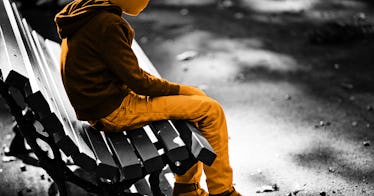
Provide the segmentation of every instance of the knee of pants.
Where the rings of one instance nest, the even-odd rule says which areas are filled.
[[[211,99],[209,99],[204,103],[210,108],[206,111],[209,113],[213,114],[215,116],[220,114],[223,113],[223,110],[220,104],[220,102],[219,104],[216,100],[209,98]]]
[[[209,99],[205,99],[203,103],[205,109],[204,114],[204,118],[206,122],[208,122],[220,120],[224,119],[224,113],[222,108],[220,104],[215,100],[211,98],[207,98]]]

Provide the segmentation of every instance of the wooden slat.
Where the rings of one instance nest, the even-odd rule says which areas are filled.
[[[185,144],[181,138],[180,138],[179,134],[169,122],[170,121],[159,121],[155,122],[151,122],[150,126],[153,132],[161,143],[163,144],[166,155],[170,160],[170,161],[174,163],[174,162],[184,160],[188,158],[189,157],[188,152],[188,150]]]
[[[82,135],[84,134],[84,130],[81,123],[75,123],[74,127],[76,127],[76,130],[81,132],[74,133],[76,134],[77,143],[79,144],[79,152],[81,153],[73,154],[72,156],[74,163],[75,163],[83,168],[88,171],[92,170],[96,170],[97,166],[96,158],[94,153],[93,153],[92,149],[85,141]]]
[[[25,97],[33,93],[32,92],[30,85],[29,79],[26,77],[13,70],[12,69],[6,79],[5,83],[10,86],[12,86],[20,90],[20,91],[23,95]]]
[[[27,103],[29,107],[31,107],[35,114],[36,113],[39,117],[41,119],[42,119],[50,115],[51,113],[51,111],[47,101],[46,101],[44,97],[41,93],[40,91],[37,92],[32,94],[26,98],[26,103]]]
[[[60,68],[59,64],[60,62],[60,58],[61,48],[60,44],[50,40],[46,39],[45,40],[45,44],[47,52],[51,58],[53,62],[54,63],[50,65],[52,66],[56,66],[54,67],[58,69]]]
[[[31,91],[29,79],[19,73],[12,70],[8,75],[5,81],[5,82],[9,87],[10,94],[16,102],[18,106],[20,106],[23,110],[26,106],[25,99],[26,95],[32,93]]]
[[[79,151],[78,147],[75,144],[71,139],[71,138],[64,134],[65,133],[59,132],[54,132],[53,131],[52,136],[56,144],[59,148],[60,149],[66,154],[64,155],[71,156],[80,154]]]
[[[123,132],[118,132],[114,133],[107,133],[105,134],[107,138],[108,143],[111,148],[113,153],[117,159],[122,170],[122,175],[125,180],[132,179],[140,178],[143,175],[140,161],[136,155],[134,151],[134,149],[125,136]]]
[[[25,43],[25,49],[30,60],[31,65],[32,64],[36,62],[38,62],[37,61],[31,50],[32,49],[31,42],[28,38],[26,30],[22,22],[22,19],[17,7],[16,3],[12,2],[11,5],[15,20],[21,36],[23,43]]]
[[[23,41],[19,32],[11,27],[17,27],[16,21],[15,21],[14,17],[8,17],[8,12],[11,12],[11,16],[13,16],[12,11],[10,4],[8,0],[3,0],[0,4],[0,10],[5,10],[5,12],[0,12],[0,18],[2,33],[2,45],[4,50],[0,50],[0,53],[3,53],[6,57],[8,64],[2,64],[2,68],[5,65],[11,66],[14,70],[22,75],[26,76],[28,75],[25,66],[21,66],[13,67],[13,65],[22,65],[25,63],[22,57],[22,53],[18,43]],[[3,69],[3,77],[6,78],[10,71],[10,69]]]
[[[178,129],[179,132],[181,137],[188,147],[195,158],[207,165],[211,165],[215,159],[216,155],[213,149],[209,143],[201,133],[192,123],[185,121],[179,120],[175,120],[177,121],[173,121],[174,126]]]
[[[141,179],[134,184],[135,187],[138,193],[142,195],[153,195],[151,190],[150,185],[147,180],[143,178],[144,179]]]
[[[12,68],[9,57],[8,50],[6,45],[6,41],[5,40],[3,31],[0,24],[0,54],[1,76],[1,80],[4,81],[8,74],[12,69]]]
[[[103,137],[102,138],[101,132],[97,130],[88,125],[84,126],[85,132],[89,140],[94,152],[96,156],[98,165],[96,170],[99,177],[102,177],[108,179],[115,180],[114,177],[116,177],[119,173],[117,166],[113,159],[111,154],[108,149]]]
[[[27,67],[31,70],[34,77],[30,77],[30,73],[28,76],[30,78],[30,82],[33,81],[37,84],[38,88],[46,98],[50,104],[51,105],[55,105],[55,107],[58,107],[54,96],[54,93],[51,88],[51,85],[47,78],[47,74],[45,70],[41,67],[42,62],[37,50],[36,46],[32,39],[32,36],[30,32],[31,30],[25,19],[22,19],[22,21],[20,21],[20,25],[24,26],[26,39],[28,40],[30,45],[26,47],[29,52],[28,54],[31,61],[31,65],[24,65]],[[56,109],[54,112],[58,113],[57,112]]]
[[[127,131],[126,132],[127,135],[130,139],[132,144],[136,150],[143,163],[145,169],[147,173],[150,173],[155,171],[160,170],[164,167],[164,164],[161,157],[158,153],[156,148],[150,140],[147,135],[143,128],[139,129],[138,129]]]

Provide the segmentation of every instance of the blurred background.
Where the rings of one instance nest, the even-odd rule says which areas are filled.
[[[226,113],[230,138],[230,158],[234,171],[235,187],[244,195],[311,195],[330,195],[365,196],[374,195],[374,2],[369,0],[156,0],[151,0],[150,5],[137,17],[125,17],[135,29],[138,42],[163,77],[169,80],[199,87],[221,103]],[[56,189],[47,174],[35,164],[4,155],[14,135],[11,129],[13,122],[2,101],[0,106],[1,150],[0,175],[0,195],[56,195]],[[69,1],[33,0],[17,1],[22,14],[33,28],[45,38],[60,42],[53,21],[54,15]],[[73,187],[74,195],[89,195],[82,190]]]

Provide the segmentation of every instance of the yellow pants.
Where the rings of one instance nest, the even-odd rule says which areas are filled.
[[[127,130],[141,127],[153,121],[172,119],[179,119],[188,120],[196,124],[201,132],[211,145],[217,154],[217,158],[211,166],[203,165],[200,161],[196,164],[183,175],[176,175],[175,180],[179,183],[191,183],[200,182],[202,171],[204,168],[209,194],[218,194],[230,189],[232,186],[232,169],[229,163],[228,146],[228,136],[225,116],[223,110],[218,102],[211,98],[206,96],[189,96],[179,95],[175,96],[149,97],[138,95],[134,93],[130,93],[123,101],[120,107],[106,117],[99,121],[104,124],[106,131],[114,131]]]

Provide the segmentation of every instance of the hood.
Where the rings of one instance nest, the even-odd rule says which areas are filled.
[[[78,30],[97,14],[99,13],[98,9],[101,10],[106,10],[116,14],[121,15],[122,11],[120,7],[111,3],[107,0],[75,0],[64,7],[55,17],[55,21],[60,38],[65,38],[72,34]]]

